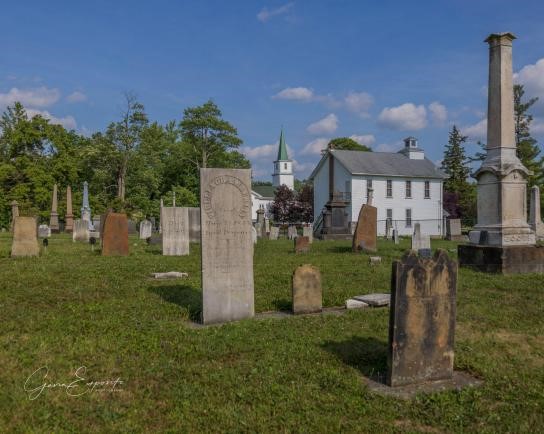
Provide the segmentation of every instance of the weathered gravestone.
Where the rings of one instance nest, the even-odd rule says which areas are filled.
[[[415,223],[414,232],[412,236],[411,245],[411,249],[417,252],[422,249],[431,249],[430,235],[421,234],[420,223]]]
[[[288,228],[288,239],[291,240],[295,239],[296,238],[298,234],[296,226],[292,225],[289,225]]]
[[[264,233],[265,231],[267,238],[270,232],[270,220],[267,218],[265,218],[265,226]]]
[[[66,204],[65,227],[65,232],[69,233],[73,232],[74,225],[73,214],[72,197],[71,186],[67,186],[66,197]]]
[[[393,265],[392,288],[389,332],[387,384],[393,387],[438,380],[452,379],[453,373],[455,317],[456,308],[457,264],[444,250],[438,250],[432,259],[421,259],[413,252],[407,252],[400,261],[395,261]]]
[[[202,244],[201,249],[202,260],[203,320],[204,324],[219,323],[253,317],[254,313],[253,250],[251,215],[251,171],[247,169],[207,169],[200,169],[201,217]]]
[[[14,221],[12,246],[11,253],[11,257],[32,256],[39,256],[39,246],[37,238],[37,221],[35,217],[30,217],[16,216]]]
[[[187,207],[162,207],[162,251],[164,256],[180,256],[189,255],[190,251],[189,234],[189,215]]]
[[[398,232],[395,228],[393,231],[393,238],[394,244],[398,245],[399,243],[399,237]]]
[[[279,227],[275,226],[272,226],[270,229],[270,234],[269,236],[270,240],[278,240],[279,234]]]
[[[542,221],[541,216],[540,187],[535,185],[531,189],[530,213],[529,214],[529,224],[535,233],[537,240],[541,240],[544,239],[544,224]]]
[[[41,238],[47,238],[51,236],[51,230],[48,225],[43,224],[38,226],[38,237]]]
[[[200,207],[188,207],[189,225],[189,239],[191,243],[200,243],[201,232],[200,227]]]
[[[303,236],[308,237],[310,245],[312,242],[313,244],[313,226],[311,225],[307,226],[303,226]]]
[[[58,193],[57,184],[54,184],[52,199],[52,206],[50,216],[50,222],[49,227],[52,233],[58,233],[60,228],[59,229],[58,208]]]
[[[138,233],[136,227],[136,222],[132,220],[127,220],[127,224],[128,234],[133,235]]]
[[[79,219],[74,220],[72,236],[74,242],[78,241],[89,242],[89,222],[85,220]]]
[[[129,254],[128,237],[128,222],[126,214],[118,213],[108,213],[105,218],[103,228],[103,233],[101,234],[102,240],[102,256],[126,256]]]
[[[292,277],[292,308],[294,314],[310,313],[322,311],[322,298],[321,275],[319,269],[310,265],[306,264],[296,268]]]
[[[294,239],[295,253],[308,253],[310,250],[310,245],[309,238],[306,236],[299,236]]]
[[[460,241],[464,240],[461,229],[461,219],[448,219],[446,222],[446,239],[454,241]]]
[[[258,238],[258,234],[257,231],[253,225],[251,228],[252,243],[253,242],[254,244],[257,243]]]
[[[377,249],[377,208],[372,206],[372,192],[370,189],[369,193],[367,203],[362,205],[353,237],[352,242],[352,250],[355,252],[361,250],[371,252],[375,252]]]
[[[150,221],[146,219],[140,222],[139,233],[139,239],[144,239],[144,240],[151,237],[153,227],[151,221]]]

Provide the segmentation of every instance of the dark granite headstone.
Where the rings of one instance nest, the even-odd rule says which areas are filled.
[[[107,213],[103,226],[102,241],[102,256],[126,256],[129,254],[128,239],[128,223],[126,214],[116,213]]]
[[[456,309],[457,263],[449,257],[445,251],[439,249],[432,259],[419,258],[413,251],[406,253],[400,261],[395,261],[393,265],[392,288],[389,332],[387,385],[394,387],[430,381],[451,379],[453,375],[455,319]]]

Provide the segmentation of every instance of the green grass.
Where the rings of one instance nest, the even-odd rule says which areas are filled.
[[[47,253],[38,258],[10,259],[11,240],[7,234],[0,234],[0,432],[278,432],[543,432],[544,424],[544,275],[502,276],[460,270],[458,294],[455,367],[486,381],[481,388],[422,396],[411,402],[369,394],[362,376],[385,371],[388,327],[388,309],[355,310],[340,316],[329,315],[247,320],[218,327],[192,328],[189,321],[199,317],[201,309],[199,245],[192,245],[189,257],[162,257],[158,248],[131,238],[129,258],[103,257],[63,235],[52,237]],[[310,254],[294,255],[291,241],[259,241],[254,255],[256,312],[290,309],[290,278],[295,267],[306,262],[321,268],[325,306],[340,306],[352,295],[389,291],[391,264],[409,246],[406,238],[398,246],[382,240],[378,246],[384,263],[370,268],[367,255],[351,254],[349,242],[314,242]],[[48,382],[72,382],[75,368],[87,366],[86,378],[96,380],[120,378],[124,382],[120,393],[94,392],[73,398],[59,388],[44,391],[36,400],[30,400],[23,387],[28,376],[43,365],[49,368]],[[189,279],[157,282],[148,278],[151,271],[188,271]],[[455,249],[455,243],[433,240],[433,248]]]

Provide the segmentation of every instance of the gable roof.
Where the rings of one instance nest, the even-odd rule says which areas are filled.
[[[259,195],[264,198],[274,198],[275,194],[276,187],[275,187],[271,185],[256,185],[252,186],[252,191],[253,191]]]
[[[329,152],[353,175],[374,175],[389,176],[431,178],[443,179],[447,176],[433,164],[434,163],[426,158],[421,160],[411,159],[401,153],[374,152],[364,151],[330,150]],[[309,179],[313,178],[328,156],[326,153],[312,173]]]

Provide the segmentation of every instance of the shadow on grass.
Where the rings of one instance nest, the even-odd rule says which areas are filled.
[[[187,285],[172,285],[152,286],[148,288],[148,290],[160,296],[164,301],[175,304],[188,310],[189,317],[192,321],[199,322],[201,321],[202,306],[202,293]]]
[[[278,311],[291,312],[292,310],[292,301],[287,299],[278,299],[273,301],[273,304]]]
[[[321,347],[338,357],[342,362],[359,370],[364,376],[380,382],[384,383],[387,371],[387,343],[372,337],[363,337],[353,336],[351,339],[343,341],[327,341],[321,345]]]
[[[333,246],[329,248],[328,251],[332,253],[352,253],[352,246]]]

